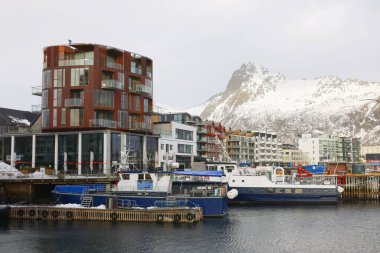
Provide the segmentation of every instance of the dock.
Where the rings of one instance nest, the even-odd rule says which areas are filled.
[[[78,221],[101,221],[124,222],[146,222],[169,223],[195,223],[201,221],[203,217],[201,208],[182,209],[174,208],[137,209],[107,209],[85,208],[64,208],[48,206],[10,206],[9,217],[10,219],[33,220],[55,220]]]

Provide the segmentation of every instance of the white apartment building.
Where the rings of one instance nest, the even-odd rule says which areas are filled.
[[[316,135],[306,134],[302,134],[301,138],[298,139],[298,148],[304,152],[309,153],[309,162],[312,164],[317,164],[321,162],[358,162],[360,155],[360,139],[356,138],[344,137],[333,135],[324,134]]]
[[[158,142],[158,151],[159,163],[161,167],[165,168],[166,164],[170,163],[175,162],[179,163],[180,169],[191,168],[194,158],[197,155],[196,128],[197,127],[186,124],[179,123],[174,121],[169,122],[153,123],[153,129],[154,133],[160,135]]]

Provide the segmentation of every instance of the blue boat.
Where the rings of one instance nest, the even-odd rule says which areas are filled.
[[[215,182],[195,180],[182,182],[180,181],[173,182],[173,175],[180,175],[191,176],[192,178],[203,177],[223,177],[223,172],[217,171],[201,172],[177,171],[172,173],[166,172],[158,172],[154,173],[142,172],[124,172],[118,173],[119,179],[116,185],[111,186],[102,184],[82,185],[57,185],[53,191],[58,201],[63,204],[73,203],[91,205],[95,206],[104,205],[114,208],[136,208],[183,207],[202,207],[204,217],[221,217],[227,214],[228,208],[228,200],[226,196],[227,183]]]

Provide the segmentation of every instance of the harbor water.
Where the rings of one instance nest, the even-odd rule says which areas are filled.
[[[172,224],[112,222],[52,221],[38,221],[20,220],[0,221],[0,252],[82,252],[181,252],[327,252],[380,252],[380,204],[340,204],[338,205],[316,206],[245,206],[231,207],[229,215],[224,218],[206,219],[202,222],[193,224]]]

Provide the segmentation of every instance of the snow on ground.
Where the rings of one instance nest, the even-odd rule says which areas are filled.
[[[72,203],[68,204],[58,204],[53,207],[64,208],[86,208],[88,207],[84,207],[79,204]],[[106,206],[104,205],[100,205],[96,207],[91,207],[89,208],[98,209],[106,209]]]

